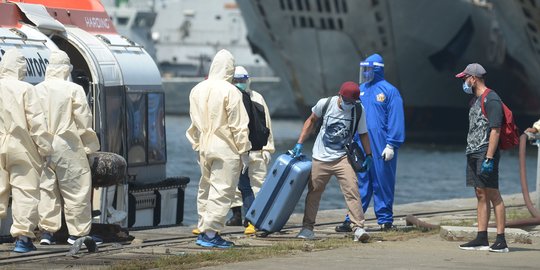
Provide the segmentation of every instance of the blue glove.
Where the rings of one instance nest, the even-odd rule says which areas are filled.
[[[483,161],[481,169],[481,174],[488,174],[493,172],[494,168],[494,160],[492,159],[487,158]]]
[[[372,165],[373,160],[372,159],[372,155],[370,154],[368,155],[367,155],[363,163],[362,162],[362,166],[361,171],[364,172],[368,171],[369,169]]]
[[[290,152],[292,156],[293,157],[297,157],[301,155],[302,153],[303,148],[303,144],[301,143],[297,143],[294,147]]]

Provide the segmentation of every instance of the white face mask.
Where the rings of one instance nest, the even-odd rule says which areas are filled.
[[[341,101],[341,106],[343,110],[351,110],[354,106],[354,102],[353,104],[349,103],[345,103],[344,101]]]

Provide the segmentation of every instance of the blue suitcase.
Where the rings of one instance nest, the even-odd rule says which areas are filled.
[[[267,234],[281,230],[288,220],[300,198],[309,180],[311,169],[311,161],[304,156],[293,158],[288,154],[281,154],[268,172],[263,184],[252,205],[246,214],[246,219],[250,221],[257,229]]]

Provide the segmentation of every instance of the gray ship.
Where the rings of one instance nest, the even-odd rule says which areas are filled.
[[[253,51],[261,55],[292,91],[299,109],[306,115],[319,98],[334,95],[342,82],[350,80],[358,81],[359,62],[367,56],[376,52],[384,56],[386,79],[399,88],[404,100],[408,134],[424,135],[427,129],[436,137],[443,134],[445,138],[453,133],[461,137],[466,127],[468,96],[461,92],[461,82],[453,77],[469,63],[480,62],[488,71],[488,85],[498,92],[517,116],[517,122],[522,127],[530,125],[533,118],[540,116],[539,95],[540,80],[536,75],[540,70],[538,53],[540,52],[539,21],[540,14],[535,1],[480,1],[451,0],[445,1],[417,0],[412,1],[388,0],[355,1],[349,0],[284,0],[274,1],[254,0],[237,0],[248,29],[248,39]]]

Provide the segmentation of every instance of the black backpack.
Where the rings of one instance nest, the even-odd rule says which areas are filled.
[[[248,93],[244,91],[241,91],[243,96],[243,102],[249,117],[249,122],[248,126],[249,130],[249,139],[252,145],[251,150],[261,150],[267,144],[270,133],[270,129],[266,125],[266,120],[264,107],[260,104],[252,101]]]

